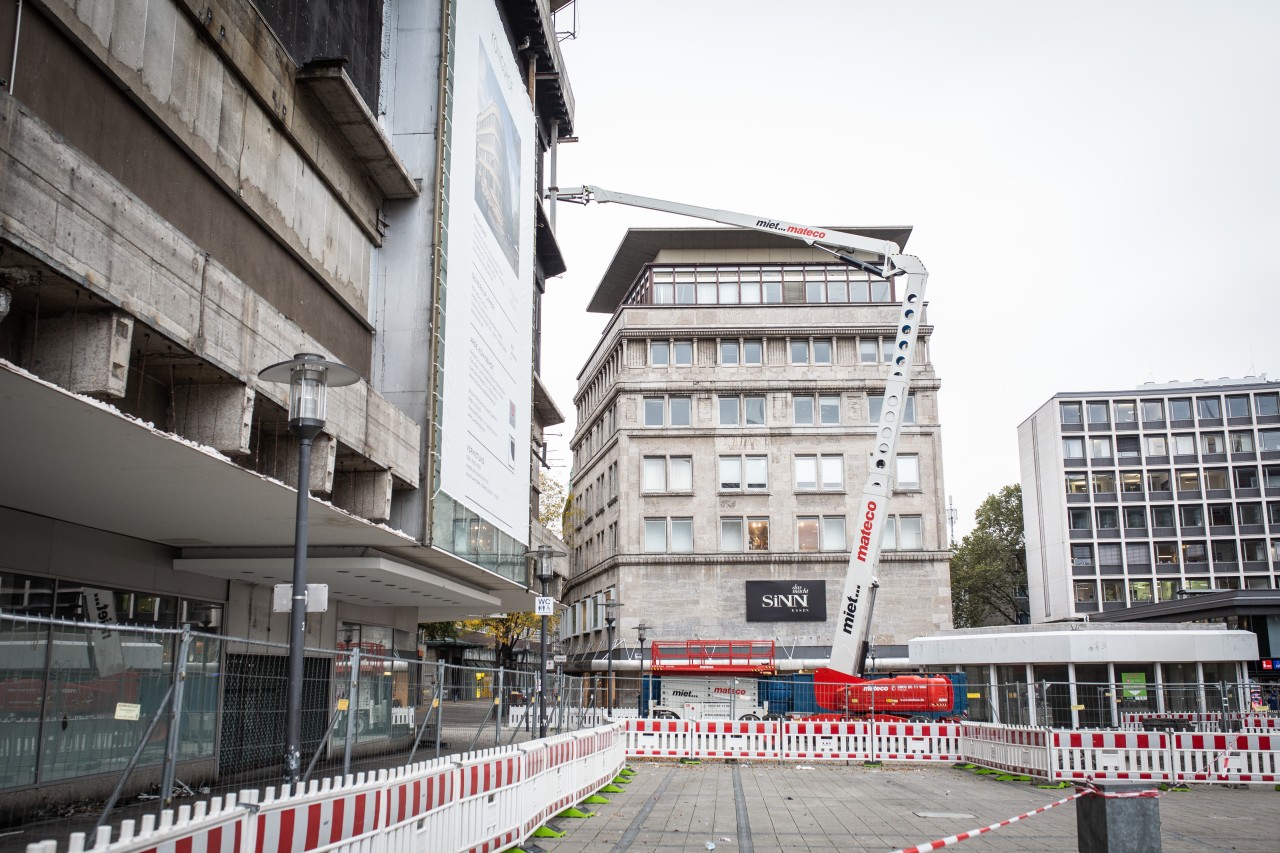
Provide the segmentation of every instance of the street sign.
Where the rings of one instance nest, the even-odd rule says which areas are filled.
[[[535,614],[539,616],[549,616],[554,615],[554,598],[549,596],[537,596],[535,606]]]
[[[553,657],[553,662],[558,664],[562,664],[567,663],[567,655],[563,654],[555,654]]]

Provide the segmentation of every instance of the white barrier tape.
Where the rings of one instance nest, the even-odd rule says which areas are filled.
[[[1085,796],[1096,796],[1106,798],[1152,798],[1160,796],[1157,790],[1149,790],[1130,792],[1104,792],[1092,787],[1078,791],[1073,795],[1020,815],[988,826],[911,847],[898,849],[892,853],[925,853],[943,848],[951,845],[1009,825]]]

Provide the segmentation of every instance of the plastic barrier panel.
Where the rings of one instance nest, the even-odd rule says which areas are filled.
[[[1046,743],[1046,730],[1026,727],[1003,726],[998,724],[960,723],[962,742],[961,748],[966,760],[975,764],[1012,773],[1049,779],[1048,757]]]
[[[626,721],[627,744],[626,755],[633,756],[690,757],[692,747],[690,721],[682,720],[639,719]]]
[[[1071,731],[1052,731],[1051,780],[1100,781],[1137,781],[1170,782],[1175,781],[1169,759],[1169,734],[1161,732]]]
[[[811,761],[834,760],[869,760],[871,752],[870,723],[850,721],[828,722],[812,722],[800,720],[784,724],[782,738],[782,758]]]
[[[1248,784],[1271,784],[1280,782],[1280,734],[1219,734],[1179,733],[1171,735],[1172,742],[1171,755],[1178,781]]]
[[[693,754],[697,757],[778,759],[778,741],[781,722],[773,721],[723,721],[701,720],[692,722],[693,738]]]
[[[919,761],[928,762],[939,761],[952,762],[962,760],[960,724],[934,723],[878,723],[875,727],[875,740],[873,744],[874,759],[884,761]]]

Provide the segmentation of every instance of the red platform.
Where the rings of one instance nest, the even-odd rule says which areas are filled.
[[[651,648],[652,656],[651,671],[657,674],[695,673],[700,674],[718,673],[767,675],[776,674],[775,643],[771,640],[688,640],[674,642],[654,641]]]

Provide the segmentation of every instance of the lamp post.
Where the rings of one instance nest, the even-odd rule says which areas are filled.
[[[647,700],[641,705],[648,705],[647,699],[651,697],[642,696],[645,689],[644,676],[644,645],[649,627],[642,622],[637,625],[638,638],[640,653],[640,682],[641,698]]]
[[[606,692],[607,718],[612,718],[612,703],[614,687],[613,664],[614,634],[617,616],[616,611],[624,604],[611,597],[605,603],[606,616],[605,616],[607,636],[607,666],[608,670]]]
[[[325,424],[327,386],[338,387],[353,384],[359,380],[359,374],[339,362],[329,361],[317,354],[300,353],[292,359],[263,369],[258,375],[262,381],[289,383],[289,429],[299,440],[298,475],[288,661],[285,748],[285,784],[295,784],[300,778],[306,605],[307,514],[309,494],[310,453],[313,440],[323,431]]]
[[[540,669],[538,681],[538,700],[539,738],[545,738],[547,727],[545,704],[547,661],[547,639],[549,607],[544,608],[539,601],[539,613],[541,617],[540,646]],[[548,586],[554,575],[551,565],[551,559],[566,555],[562,552],[556,551],[552,546],[543,544],[532,550],[525,552],[525,556],[535,558],[536,563],[535,577],[539,580],[541,587],[541,595],[544,600],[548,598]]]

